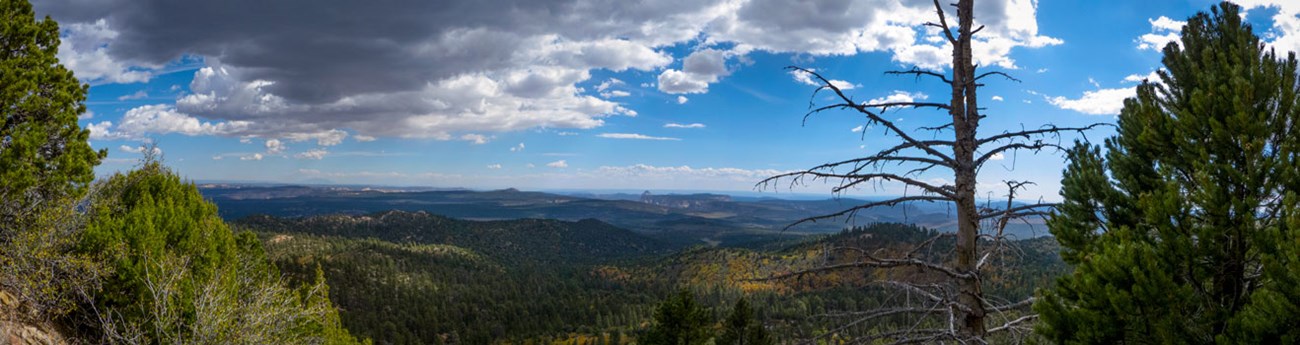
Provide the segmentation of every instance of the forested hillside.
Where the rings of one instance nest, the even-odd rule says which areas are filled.
[[[877,224],[770,250],[699,247],[678,252],[664,251],[657,243],[638,234],[596,221],[567,222],[550,220],[468,221],[415,212],[392,211],[359,216],[319,216],[302,218],[250,217],[237,224],[260,234],[272,259],[289,275],[300,280],[309,279],[317,264],[322,267],[345,326],[362,337],[393,344],[523,342],[560,339],[628,342],[647,331],[658,303],[678,289],[693,291],[716,319],[721,319],[735,300],[745,295],[754,303],[758,318],[770,326],[776,339],[794,339],[828,332],[841,320],[818,315],[882,305],[896,296],[870,286],[871,271],[850,271],[788,279],[763,279],[828,262],[843,262],[853,258],[827,249],[853,243],[865,243],[878,250],[905,248],[936,234],[933,230],[894,224]],[[1024,261],[1021,271],[1007,272],[995,277],[998,296],[1024,297],[1064,270],[1050,238],[1015,242],[1024,255],[1007,259]]]

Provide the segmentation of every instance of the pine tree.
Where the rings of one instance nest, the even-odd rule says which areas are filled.
[[[1047,225],[1063,247],[1062,258],[1076,270],[1063,278],[1034,305],[1042,318],[1037,331],[1059,343],[1295,343],[1300,318],[1297,259],[1297,180],[1298,124],[1296,59],[1294,52],[1282,59],[1264,46],[1240,16],[1240,7],[1226,2],[1191,18],[1183,29],[1181,43],[1166,45],[1159,80],[1145,82],[1137,88],[1137,97],[1126,100],[1118,121],[1118,134],[1105,142],[1105,148],[1079,144],[1069,152],[1070,163],[1062,179],[1064,203]]]
[[[722,335],[719,336],[717,344],[722,345],[770,345],[774,343],[764,326],[756,318],[753,310],[749,305],[746,298],[742,297],[737,301],[730,314],[725,321]]]
[[[671,296],[659,305],[654,316],[655,323],[652,327],[638,343],[646,345],[690,345],[705,344],[713,338],[710,326],[713,322],[709,312],[695,300],[694,296],[688,291],[683,289]]]
[[[96,152],[88,145],[89,132],[80,128],[77,122],[79,114],[86,112],[84,104],[87,87],[79,82],[69,70],[60,65],[56,55],[60,41],[58,24],[50,19],[36,20],[32,7],[26,0],[0,0],[0,235],[16,226],[29,223],[33,209],[57,199],[81,194],[94,177],[93,169],[107,153],[103,150]]]

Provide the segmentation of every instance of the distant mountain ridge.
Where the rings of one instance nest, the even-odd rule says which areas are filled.
[[[646,236],[593,219],[570,221],[547,219],[527,219],[488,221],[475,221],[450,218],[421,211],[412,212],[392,210],[362,215],[327,215],[292,218],[282,218],[264,215],[247,217],[235,223],[256,230],[362,239],[371,238],[396,243],[435,244],[452,245],[471,249],[487,254],[491,257],[515,260],[523,257],[548,260],[553,258],[567,262],[581,262],[600,261],[665,252],[666,246]]]
[[[848,226],[880,222],[912,223],[942,230],[951,228],[956,216],[943,204],[918,203],[862,210],[848,223],[844,218],[805,223],[789,229],[785,227],[803,218],[837,212],[869,201],[854,199],[793,200],[764,198],[737,198],[719,194],[662,194],[644,193],[634,198],[630,195],[577,196],[511,189],[485,191],[409,189],[402,188],[319,186],[251,186],[223,184],[199,185],[204,195],[218,205],[224,218],[231,220],[262,214],[283,217],[298,217],[331,214],[359,215],[391,210],[420,211],[467,220],[552,219],[571,221],[594,219],[680,245],[719,243],[723,245],[742,245],[753,241],[838,231]],[[1022,239],[1047,234],[1041,224],[1015,223],[1008,230]]]

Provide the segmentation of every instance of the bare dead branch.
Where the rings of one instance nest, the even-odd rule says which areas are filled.
[[[947,40],[951,43],[955,45],[958,43],[957,39],[952,35],[950,27],[946,20],[946,16],[938,0],[932,0],[939,18],[939,24],[929,23],[924,24],[930,26],[941,28]]]
[[[1031,140],[1033,136],[1044,135],[1052,135],[1067,132],[1075,132],[1082,133],[1086,131],[1094,129],[1101,126],[1113,126],[1112,124],[1096,123],[1087,126],[1079,127],[1060,127],[1053,125],[1047,125],[1039,129],[1033,130],[1026,130],[1014,132],[1006,132],[986,138],[977,141],[977,145],[982,145],[1002,140],[1019,137]]]
[[[986,310],[994,312],[1001,312],[1023,308],[1031,306],[1036,300],[1033,296],[1024,300],[1015,303],[999,306],[991,306]]]
[[[854,247],[834,247],[832,251],[845,250],[852,250],[857,252],[873,262],[889,265],[889,267],[880,267],[883,268],[902,267],[907,266],[932,270],[948,275],[951,277],[961,279],[969,279],[975,277],[970,274],[959,273],[945,266],[940,265],[913,258],[891,259],[880,258],[863,249]]]
[[[941,233],[924,241],[908,252],[904,257],[911,258],[915,256],[920,250],[928,247],[932,245],[939,239],[945,237],[955,237],[956,233]]]
[[[1017,215],[1027,215],[1031,216],[1043,211],[1034,211],[1043,208],[1053,208],[1059,205],[1059,203],[1036,203],[1034,204],[1022,205],[999,210],[991,210],[984,212],[980,215],[980,220],[1003,216],[1008,214]]]
[[[1009,80],[1017,82],[1021,82],[1021,80],[1013,77],[1006,73],[998,71],[992,71],[990,72],[986,72],[974,78],[975,82],[976,81],[980,80],[988,76],[1001,76]]]
[[[1028,150],[1036,152],[1045,149],[1054,149],[1059,151],[1063,151],[1066,149],[1060,145],[1046,142],[1040,140],[1032,143],[1012,143],[997,147],[987,152],[976,159],[974,165],[978,168],[991,158],[1001,153],[1011,150]]]
[[[857,319],[834,329],[829,330],[821,335],[812,338],[808,343],[814,343],[818,340],[824,339],[849,329],[865,322],[882,318],[887,316],[903,314],[925,314],[950,312],[950,310],[945,308],[888,308],[865,313],[859,313],[865,315]]]
[[[1030,315],[1026,315],[1016,319],[1009,321],[1003,325],[992,328],[987,331],[990,334],[1007,330],[1017,326],[1022,323],[1024,323],[1035,319],[1039,316],[1036,314],[1032,314]]]
[[[915,143],[909,142],[905,142],[888,149],[883,150],[877,153],[878,156],[885,155],[891,155],[907,149],[917,148],[919,146]],[[947,140],[925,140],[918,143],[929,146],[944,146],[951,147],[955,145],[955,142]],[[951,123],[944,126],[951,127]]]
[[[863,251],[864,256],[866,256],[867,260],[840,264],[829,265],[780,274],[768,277],[755,279],[755,281],[763,281],[780,280],[790,278],[796,278],[811,274],[859,268],[888,268],[909,267],[918,268],[934,272],[941,273],[950,277],[960,279],[969,279],[974,276],[969,273],[963,273],[957,272],[947,267],[916,259],[883,259],[872,256]]]
[[[814,179],[839,179],[849,181],[836,188],[837,192],[857,184],[879,180],[888,181],[893,181],[920,188],[928,192],[941,196],[940,200],[947,201],[955,198],[951,192],[945,188],[900,175],[888,173],[854,174],[842,174],[818,171],[807,170],[781,174],[766,178],[758,183],[759,186],[773,184],[780,179],[789,178],[795,183],[799,183],[801,179],[810,177]],[[855,209],[850,209],[835,214],[839,215]],[[893,206],[888,204],[879,206]]]
[[[813,171],[827,169],[833,169],[840,166],[852,164],[858,167],[880,163],[897,163],[902,162],[925,163],[934,164],[951,168],[952,167],[949,163],[931,158],[921,157],[899,156],[893,155],[898,152],[893,148],[879,152],[874,155],[818,165],[806,170]],[[856,167],[854,171],[858,170]]]
[[[827,313],[813,315],[813,317],[826,318],[860,318],[868,320],[872,319],[876,319],[887,316],[905,314],[922,314],[941,313],[949,310],[945,308],[884,308],[863,312],[849,312]]]
[[[949,84],[953,82],[948,79],[946,75],[940,73],[929,71],[918,69],[920,68],[913,67],[912,69],[905,71],[888,71],[884,74],[893,75],[913,75],[919,78],[922,76],[929,76],[934,77],[939,79],[943,82]]]
[[[946,162],[954,162],[951,157],[914,138],[906,132],[897,127],[893,122],[882,118],[879,114],[864,106],[854,101],[844,93],[840,88],[836,86],[823,76],[815,71],[795,66],[790,66],[786,68],[804,73],[809,73],[823,84],[814,93],[823,89],[831,89],[844,103],[818,108],[809,112],[805,117],[805,122],[808,115],[826,110],[841,108],[850,108],[854,109],[868,117],[869,123],[882,125],[888,129],[890,133],[898,137],[906,142],[911,143],[928,154],[937,157]]]
[[[950,105],[942,103],[928,102],[887,102],[883,103],[874,103],[866,104],[868,103],[861,104],[862,107],[867,108],[876,108],[881,109],[882,112],[892,108],[900,107],[901,108],[925,108],[927,107],[948,110],[946,109],[950,109]]]
[[[958,309],[964,312],[971,312],[969,306],[964,305],[949,297],[945,296],[940,296],[924,289],[919,285],[896,281],[882,281],[879,285],[896,288],[912,293],[920,295],[934,302],[939,302],[952,308]],[[938,285],[929,285],[929,287],[938,288]]]
[[[947,123],[942,125],[936,126],[926,126],[918,127],[918,130],[923,130],[935,132],[935,134],[944,130],[953,128],[953,123]]]

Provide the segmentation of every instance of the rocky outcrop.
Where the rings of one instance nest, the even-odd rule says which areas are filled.
[[[37,323],[21,321],[21,314],[17,311],[21,310],[20,302],[12,295],[4,291],[0,291],[0,345],[55,345],[70,344],[55,329],[50,323]]]

